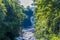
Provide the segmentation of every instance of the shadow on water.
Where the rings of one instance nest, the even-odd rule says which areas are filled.
[[[22,23],[23,28],[32,28],[32,24],[30,19],[31,17],[32,15],[33,17],[33,11],[28,7],[27,6],[27,10],[23,10],[23,13],[27,15],[28,17],[29,18],[24,19]]]

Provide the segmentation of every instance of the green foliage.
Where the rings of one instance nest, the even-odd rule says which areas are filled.
[[[2,0],[0,0],[0,21],[2,21],[6,15],[6,9],[5,4],[2,3]]]
[[[22,24],[21,26],[21,22],[22,22],[25,17],[26,19],[26,15],[22,13],[22,8],[18,3],[19,0],[15,1],[17,0],[0,0],[0,40],[12,40],[9,36],[10,34],[8,33],[12,33],[11,37],[13,37],[13,40],[15,36],[16,38],[19,34],[21,30]],[[20,31],[19,32],[19,30],[20,30]]]
[[[36,7],[34,12],[35,18],[35,25],[36,31],[35,36],[36,36],[38,40],[44,40],[44,39],[51,40],[59,40],[60,36],[58,36],[60,33],[60,25],[59,27],[60,23],[60,20],[59,22],[60,18],[60,4],[59,6],[60,2],[59,3],[60,0],[36,0],[36,3],[37,7]],[[57,36],[52,36],[53,35],[55,34]],[[50,38],[50,34],[53,34],[51,35],[51,37]],[[39,35],[39,36],[38,37],[38,35]],[[42,38],[43,39],[41,39],[41,38]]]

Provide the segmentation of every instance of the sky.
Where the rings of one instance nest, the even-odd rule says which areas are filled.
[[[23,5],[26,9],[27,6],[32,6],[30,5],[34,2],[31,0],[20,0],[22,6]]]

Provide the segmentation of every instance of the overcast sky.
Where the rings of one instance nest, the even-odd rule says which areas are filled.
[[[26,8],[28,6],[32,6],[30,5],[34,2],[31,0],[20,0],[21,4]]]

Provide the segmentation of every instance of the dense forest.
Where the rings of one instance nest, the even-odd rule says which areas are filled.
[[[20,31],[21,31],[22,28],[20,27],[22,26],[21,23],[25,17],[26,18],[26,15],[25,14],[23,14],[23,12],[22,12],[23,8],[18,4],[19,0],[0,0],[0,40],[14,40],[15,37],[19,36],[21,32]],[[20,33],[19,32],[20,32]]]
[[[20,5],[20,1],[18,0],[0,0],[0,40],[16,40],[17,37],[22,36],[23,36],[23,34],[22,29],[26,28],[31,29],[29,28],[34,28],[34,30],[30,30],[31,32],[28,31],[28,35],[29,34],[28,36],[33,34],[35,34],[34,37],[37,38],[33,40],[60,40],[60,0],[33,0],[33,4],[30,4],[36,6],[34,9],[34,7],[30,8],[29,6],[25,9],[23,5]],[[33,15],[33,19],[32,20],[34,25],[32,27],[32,24],[30,19]],[[32,36],[29,38],[34,38]],[[32,10],[33,8],[33,12]],[[27,36],[26,34],[25,36]]]
[[[36,7],[34,11],[35,19],[35,25],[34,23],[36,30],[35,35],[37,39],[38,40],[60,40],[60,0],[36,0],[36,2],[35,2],[37,7]]]

